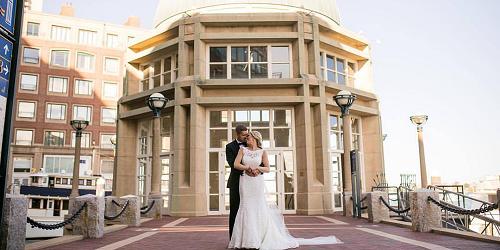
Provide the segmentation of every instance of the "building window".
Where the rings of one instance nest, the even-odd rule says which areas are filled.
[[[64,132],[58,131],[46,131],[45,134],[44,145],[49,146],[57,146],[61,147],[64,146]]]
[[[31,201],[31,208],[34,209],[38,209],[42,208],[42,199],[36,198],[32,198]]]
[[[161,118],[161,152],[164,153],[170,152],[172,148],[171,147],[171,140],[173,133],[173,123],[172,125],[173,120],[171,116],[170,115]]]
[[[92,112],[92,107],[88,106],[82,106],[76,105],[74,106],[73,107],[73,120],[83,120],[91,122]]]
[[[82,132],[81,143],[81,147],[89,148],[91,144],[91,134],[87,132]],[[73,131],[72,134],[71,146],[74,147],[75,147],[76,143],[76,132]]]
[[[345,85],[354,86],[355,77],[356,69],[356,64],[345,59],[341,58],[321,52],[320,57],[321,77],[326,80],[334,82],[338,84]]]
[[[127,43],[129,43],[136,38],[133,36],[128,36],[127,39]]]
[[[115,34],[107,34],[106,37],[106,46],[109,48],[119,48],[120,46],[119,36]]]
[[[102,148],[113,149],[114,147],[115,146],[111,143],[111,139],[114,138],[115,138],[115,134],[101,134],[100,143],[100,147]]]
[[[33,131],[31,130],[23,130],[20,129],[16,130],[15,140],[15,144],[18,145],[32,145],[33,141]]]
[[[80,29],[79,31],[78,38],[79,44],[90,45],[96,45],[97,43],[97,32],[88,30],[84,30]]]
[[[119,59],[115,58],[104,57],[104,71],[105,73],[114,74],[118,74],[120,70],[119,63]]]
[[[93,72],[95,68],[95,57],[94,55],[83,52],[78,52],[77,55],[76,68],[80,70],[91,72]]]
[[[48,119],[55,120],[65,120],[66,109],[66,105],[64,104],[54,104],[48,103],[50,104],[47,104],[46,118]]]
[[[35,118],[36,103],[35,102],[19,101],[18,104],[18,113],[17,117],[19,118],[30,119],[34,120]]]
[[[152,67],[149,65],[144,65],[143,67],[142,65],[143,80],[141,81],[142,87],[142,91],[146,91],[146,90],[150,89],[149,83],[150,81],[150,72]]]
[[[51,39],[57,41],[70,41],[70,33],[71,29],[68,27],[59,26],[53,25],[51,29]]]
[[[103,94],[102,94],[104,98],[115,99],[118,97],[118,85],[117,83],[109,82],[103,82]]]
[[[117,110],[114,108],[102,108],[102,115],[101,119],[102,123],[111,124],[115,124],[116,122],[117,114]]]
[[[74,156],[68,155],[45,155],[44,158],[43,168],[43,172],[47,174],[71,175],[73,171],[73,164]],[[91,162],[91,156],[81,156],[80,161],[80,176],[82,177],[87,172],[90,167],[88,163]],[[70,184],[72,183],[70,178]]]
[[[67,93],[68,79],[68,78],[59,77],[49,76],[49,84],[48,89],[49,93],[65,94]]]
[[[143,75],[143,79],[141,82],[143,91],[163,85],[171,83],[177,79],[178,64],[177,59],[177,55],[173,55],[162,59],[155,61],[150,64],[144,65],[142,67]]]
[[[236,46],[214,47],[209,47],[209,79],[239,79],[262,78],[289,78],[291,74],[290,61],[290,46],[278,46],[265,45],[261,46]]]
[[[38,75],[23,73],[21,73],[20,76],[21,76],[20,85],[20,89],[22,90],[31,91],[35,91],[37,90],[38,80]]]
[[[101,162],[101,174],[106,175],[112,175],[113,173],[114,164],[114,160],[112,159],[102,159]]]
[[[30,64],[39,64],[40,54],[40,49],[37,48],[25,47],[23,51],[23,63]]]
[[[29,22],[27,24],[27,35],[30,36],[39,36],[39,23]]]
[[[67,50],[52,50],[51,53],[51,60],[50,64],[51,66],[67,68],[69,67],[69,51]]]
[[[89,80],[75,79],[75,85],[74,92],[75,90],[75,95],[79,95],[92,96],[93,90],[93,82]]]
[[[14,156],[13,159],[13,168],[15,173],[29,173],[31,172],[32,164],[32,157],[26,156]]]
[[[339,150],[343,152],[343,134],[342,130],[343,120],[339,115],[335,115],[331,114],[329,117],[330,128],[329,129],[329,133],[330,139],[329,137],[330,150]],[[352,149],[361,150],[361,138],[360,119],[352,117],[351,123],[352,137]]]

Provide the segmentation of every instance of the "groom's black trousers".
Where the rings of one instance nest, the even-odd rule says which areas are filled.
[[[239,187],[233,187],[231,188],[230,189],[230,206],[229,225],[229,230],[230,240],[231,238],[235,221],[237,213],[239,208],[240,200]]]

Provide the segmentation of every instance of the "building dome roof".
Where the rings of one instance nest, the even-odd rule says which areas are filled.
[[[304,11],[305,12],[312,12],[329,22],[332,21],[339,25],[339,16],[335,0],[183,0],[179,1],[173,0],[159,0],[154,21],[155,28],[167,25],[179,19],[185,14],[192,15],[198,13],[276,13]]]

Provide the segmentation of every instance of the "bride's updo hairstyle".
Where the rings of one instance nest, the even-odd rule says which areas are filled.
[[[249,133],[255,140],[257,144],[258,149],[259,148],[262,148],[262,136],[260,132],[256,131],[250,131],[250,133]]]

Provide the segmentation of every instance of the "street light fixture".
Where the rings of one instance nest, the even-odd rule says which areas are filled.
[[[419,148],[420,171],[421,179],[421,187],[426,189],[427,185],[427,174],[426,167],[424,150],[423,137],[423,126],[427,121],[429,116],[425,115],[415,115],[410,117],[410,121],[411,120],[413,124],[417,125],[418,140]]]
[[[81,147],[81,143],[82,131],[86,129],[89,124],[89,121],[83,120],[72,120],[71,119],[70,124],[75,131],[76,131],[75,142],[75,154],[73,170],[72,187],[71,191],[70,198],[74,198],[78,196],[79,196],[79,190],[78,192],[79,184],[79,174]]]
[[[344,215],[347,215],[346,200],[346,193],[352,192],[351,193],[353,201],[353,217],[358,214],[359,217],[361,214],[359,200],[359,190],[360,182],[356,176],[356,170],[351,168],[351,135],[352,131],[351,124],[351,119],[349,113],[349,109],[352,105],[357,97],[350,92],[345,90],[341,90],[337,95],[333,97],[334,100],[341,110],[341,116],[343,120],[342,133],[343,131],[343,146],[344,150],[343,161],[343,194],[344,204],[343,208]],[[354,177],[357,181],[355,182],[353,181]]]
[[[161,173],[162,171],[160,161],[160,150],[161,146],[160,129],[160,120],[161,110],[166,107],[169,100],[160,93],[154,93],[148,98],[146,102],[148,106],[153,112],[153,128],[152,151],[152,166],[151,187],[150,196],[161,196]]]

